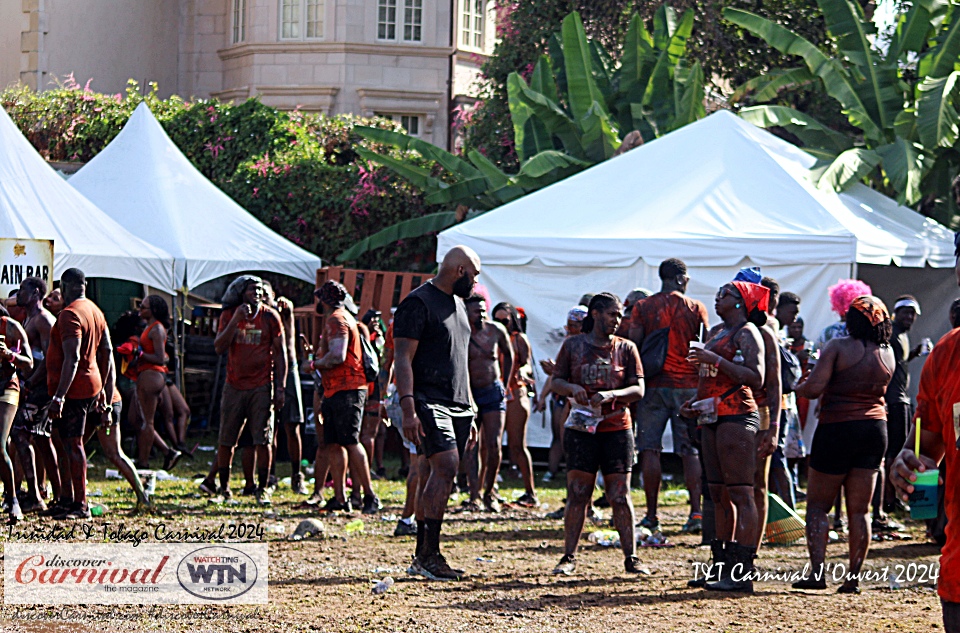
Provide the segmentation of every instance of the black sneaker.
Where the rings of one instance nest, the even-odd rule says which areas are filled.
[[[352,506],[349,497],[344,503],[338,502],[335,497],[327,501],[321,510],[324,512],[346,512],[348,513],[352,511]]]
[[[90,518],[90,513],[88,508],[85,508],[84,504],[77,502],[71,502],[68,507],[64,507],[56,514],[52,515],[53,519],[58,521],[70,518]],[[79,512],[82,514],[85,510],[86,516],[84,517],[78,517],[72,515]]]
[[[349,502],[353,508],[358,508],[363,507],[363,498],[360,492],[352,492],[349,498]]]
[[[249,484],[244,487],[240,493],[240,496],[254,496],[257,490],[257,486],[254,484]]]
[[[60,514],[68,512],[71,508],[73,501],[66,501],[58,500],[46,509],[38,513],[39,516],[48,517],[54,517]]]
[[[63,517],[64,519],[79,520],[90,519],[92,516],[88,506],[84,504],[75,504],[75,507]]]
[[[417,527],[415,523],[408,523],[400,519],[398,522],[393,534],[395,536],[409,536],[417,534]]]
[[[383,507],[379,498],[375,495],[367,495],[363,498],[362,509],[362,513],[370,515],[378,513]]]
[[[163,470],[169,473],[176,465],[180,461],[182,454],[179,450],[171,449],[166,455],[164,461]]]
[[[558,564],[554,569],[552,573],[555,575],[564,575],[568,576],[573,574],[575,572],[577,565],[575,557],[572,555],[564,555]]]
[[[418,572],[429,579],[442,581],[451,580],[461,580],[466,576],[463,570],[454,569],[449,566],[443,555],[438,552],[423,557],[420,561]]]

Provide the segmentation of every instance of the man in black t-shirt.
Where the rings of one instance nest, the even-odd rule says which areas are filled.
[[[464,571],[450,568],[439,549],[440,532],[448,497],[464,450],[476,441],[477,431],[469,381],[468,352],[471,331],[463,299],[470,296],[480,269],[480,258],[469,248],[458,246],[446,253],[436,277],[410,293],[399,306],[394,317],[395,373],[403,419],[402,426],[404,438],[418,446],[418,452],[424,456],[420,472],[420,486],[416,510],[417,530],[417,549],[409,573],[422,575],[434,580],[454,580],[464,577]]]

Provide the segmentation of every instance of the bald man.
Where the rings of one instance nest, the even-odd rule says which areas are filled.
[[[422,575],[433,580],[457,580],[464,577],[464,570],[452,569],[440,552],[440,536],[447,500],[464,451],[475,443],[478,432],[470,389],[468,359],[471,330],[463,299],[470,296],[480,271],[480,260],[476,253],[467,247],[457,246],[450,250],[443,259],[437,276],[410,293],[399,306],[394,317],[395,374],[402,412],[403,436],[418,447],[418,453],[423,456],[420,474],[420,488],[416,510],[417,532],[417,548],[409,573]]]

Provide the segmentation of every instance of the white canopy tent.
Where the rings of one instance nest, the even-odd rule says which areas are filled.
[[[801,295],[807,336],[812,338],[835,318],[826,299],[828,285],[856,273],[858,264],[944,267],[954,265],[952,236],[945,228],[863,187],[842,195],[818,190],[807,177],[813,159],[797,148],[723,110],[664,137],[441,233],[438,238],[438,258],[459,243],[475,249],[482,259],[481,281],[495,299],[526,307],[529,334],[537,359],[555,355],[565,314],[583,293],[610,290],[622,296],[636,286],[659,290],[658,265],[664,258],[679,257],[687,263],[691,280],[687,293],[712,309],[714,292],[742,266],[758,265],[783,288]],[[528,439],[533,447],[549,444],[550,425],[534,417]],[[929,286],[942,288],[943,271]]]
[[[83,270],[87,276],[128,280],[166,290],[174,289],[173,257],[159,247],[153,246],[132,234],[63,180],[33,148],[4,110],[0,107],[0,237],[26,239],[54,239],[54,275],[58,276],[65,269],[75,267]]]
[[[204,177],[176,147],[145,104],[140,104],[117,137],[101,152],[69,180],[69,184],[97,204],[109,215],[137,236],[170,252],[175,258],[175,288],[193,288],[206,281],[225,275],[253,270],[264,270],[283,274],[313,283],[320,264],[319,258],[282,237],[260,222]]]

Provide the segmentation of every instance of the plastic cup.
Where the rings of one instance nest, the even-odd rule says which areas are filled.
[[[931,519],[936,518],[938,509],[938,492],[939,470],[929,470],[922,472],[915,471],[917,479],[913,484],[914,491],[909,497],[911,519]]]
[[[705,343],[702,343],[698,341],[690,341],[689,346],[690,350],[697,349],[704,349],[705,347]]]

